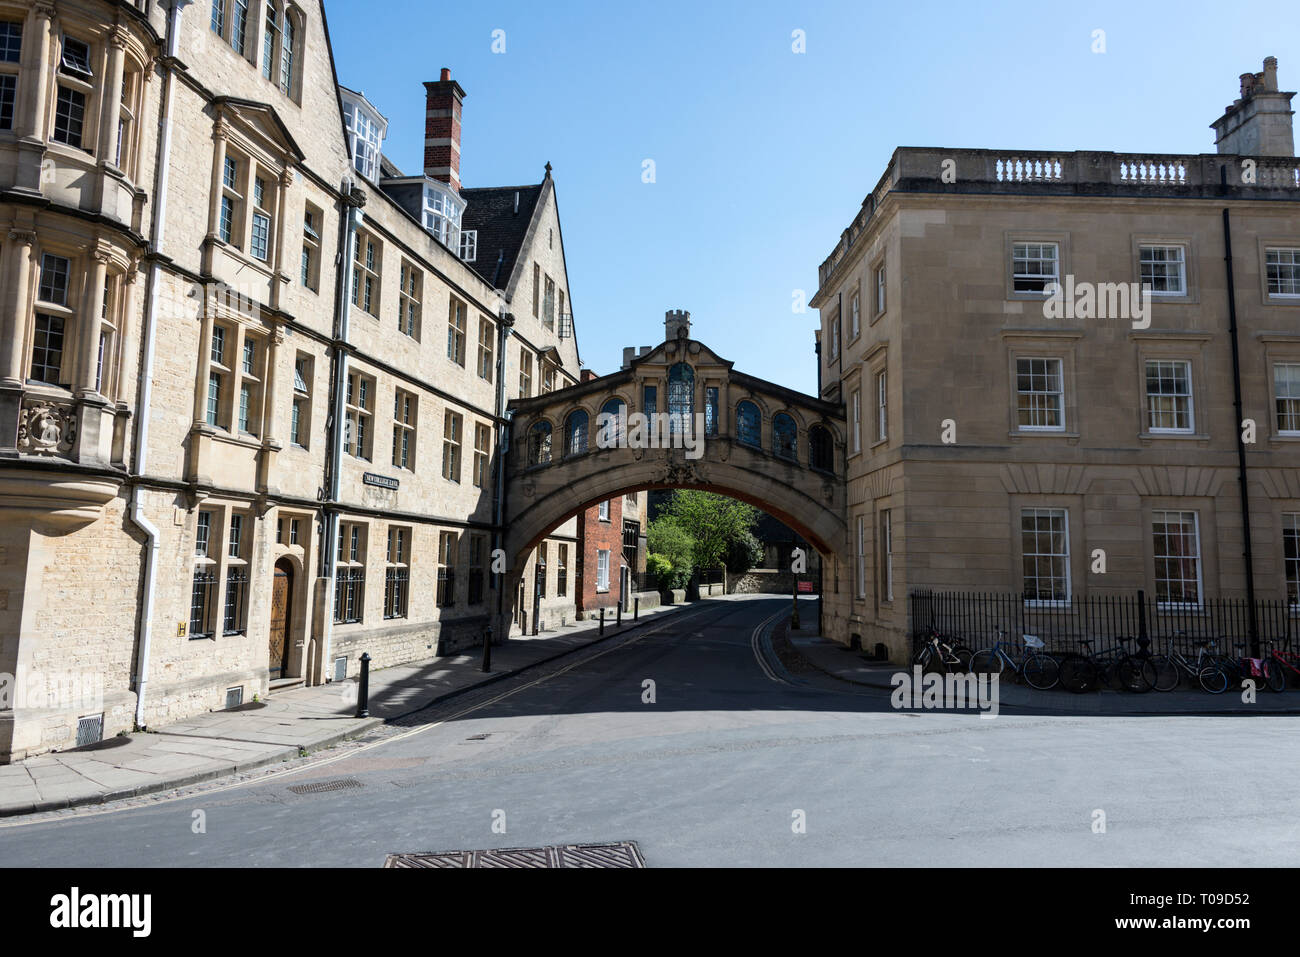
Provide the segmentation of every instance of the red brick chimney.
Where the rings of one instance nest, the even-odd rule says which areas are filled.
[[[466,92],[450,77],[450,69],[443,67],[439,81],[426,83],[426,129],[424,159],[424,171],[426,175],[448,184],[458,193],[461,185],[459,174],[462,102]]]

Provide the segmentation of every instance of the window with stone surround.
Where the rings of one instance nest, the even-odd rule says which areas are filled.
[[[478,341],[478,358],[477,369],[479,377],[490,383],[494,380],[495,344],[496,328],[494,323],[485,316],[480,316],[479,320]]]
[[[1149,287],[1151,294],[1158,296],[1185,296],[1188,290],[1185,247],[1180,245],[1144,245],[1139,246],[1139,280],[1141,285]]]
[[[422,276],[418,269],[408,261],[402,260],[400,282],[398,328],[402,333],[418,341],[419,337],[421,312]]]
[[[311,203],[307,203],[304,211],[303,244],[300,273],[300,281],[303,286],[314,291],[319,291],[319,283],[321,256],[321,241],[320,230],[323,226],[323,212]]]
[[[369,233],[358,231],[355,237],[351,295],[351,304],[377,318],[379,314],[380,292],[380,283],[382,268],[382,247],[379,241]]]
[[[334,622],[341,624],[362,622],[364,615],[364,599],[367,527],[362,523],[340,522],[335,575]]]
[[[1065,426],[1064,407],[1063,361],[1059,358],[1048,357],[1016,357],[1017,425],[1020,430],[1063,430]]]
[[[45,252],[41,257],[40,277],[38,286],[33,340],[28,373],[29,381],[68,388],[70,377],[66,375],[65,364],[69,334],[76,318],[75,303],[70,297],[71,259]]]
[[[446,409],[444,416],[444,433],[442,475],[444,479],[457,483],[461,481],[461,456],[463,415]]]
[[[237,374],[238,386],[237,426],[240,434],[256,437],[261,434],[261,422],[264,376],[267,353],[266,340],[245,330],[242,345],[242,352],[240,366]]]
[[[57,72],[56,97],[51,140],[71,147],[93,153],[92,144],[87,144],[87,124],[91,101],[95,93],[95,78],[92,65],[91,48],[86,41],[63,34],[60,41],[61,53]]]
[[[294,446],[305,449],[310,448],[311,408],[311,387],[313,380],[313,359],[309,354],[298,353],[295,358],[290,430],[290,441]]]
[[[472,606],[482,604],[484,600],[485,564],[485,558],[487,554],[487,537],[480,534],[470,534],[470,544],[468,594],[468,604]]]
[[[352,372],[348,376],[345,398],[344,447],[348,454],[366,461],[371,461],[372,421],[376,387],[374,378],[358,372]]]
[[[412,529],[408,527],[400,527],[390,526],[388,530],[388,542],[385,573],[384,619],[407,618],[410,565],[410,547],[412,539]]]
[[[555,313],[555,295],[556,289],[554,280],[547,274],[544,279],[543,310],[542,317],[543,325],[548,329],[554,329]]]
[[[1152,516],[1153,549],[1157,600],[1160,605],[1171,607],[1199,607],[1201,603],[1201,561],[1199,531],[1199,515],[1194,511],[1155,510]]]
[[[531,396],[532,382],[533,358],[532,353],[525,347],[521,346],[520,357],[519,388],[519,398],[527,398]]]
[[[1287,600],[1292,607],[1293,615],[1300,609],[1293,607],[1300,603],[1300,512],[1291,512],[1282,514],[1283,551],[1285,584]]]
[[[394,467],[414,471],[415,465],[417,417],[418,411],[418,398],[413,394],[400,389],[395,389],[392,461]]]
[[[476,488],[487,488],[489,478],[488,473],[490,458],[490,449],[491,431],[489,426],[481,423],[475,423],[473,483]]]
[[[880,590],[879,601],[884,602],[892,602],[894,598],[893,589],[894,582],[892,557],[893,549],[892,509],[883,509],[880,513]]]
[[[226,543],[225,580],[222,617],[222,634],[227,635],[243,634],[247,625],[247,604],[249,584],[249,558],[252,553],[253,519],[251,514],[231,509]]]
[[[1060,282],[1060,244],[1048,242],[1017,242],[1012,244],[1012,288],[1014,293],[1046,294],[1049,286]]]
[[[301,54],[300,43],[302,15],[296,8],[282,0],[266,0],[262,58],[262,71],[264,78],[273,83],[281,92],[295,100],[299,100],[298,63]]]
[[[1265,248],[1265,263],[1267,291],[1270,298],[1285,299],[1300,299],[1300,247]]]
[[[1021,513],[1022,590],[1025,602],[1067,602],[1071,596],[1069,564],[1068,513],[1064,508],[1022,508]]]
[[[535,569],[535,577],[537,596],[540,600],[546,598],[547,594],[548,564],[548,543],[542,542],[537,548],[537,555]]]
[[[23,24],[19,22],[0,19],[0,130],[12,130],[14,126],[22,46]]]
[[[1148,417],[1147,425],[1150,432],[1193,432],[1195,427],[1190,360],[1147,359],[1145,363],[1146,396]]]
[[[567,597],[568,571],[568,545],[560,542],[557,546],[556,591],[556,598]]]
[[[458,535],[454,532],[440,531],[439,536],[437,578],[436,606],[440,608],[455,605],[455,569],[457,558]]]
[[[210,31],[227,43],[241,56],[247,58],[251,46],[250,39],[250,0],[211,0]]]
[[[196,517],[194,560],[188,631],[188,636],[192,639],[212,637],[214,628],[214,607],[218,565],[211,554],[214,511],[200,510]]]
[[[535,318],[540,317],[539,306],[541,284],[540,275],[540,266],[534,261],[532,275],[532,313]]]
[[[467,305],[453,294],[449,300],[447,351],[447,358],[461,366],[465,365],[467,314]]]
[[[1300,436],[1300,363],[1274,363],[1273,368],[1274,397],[1277,429],[1280,435]]]

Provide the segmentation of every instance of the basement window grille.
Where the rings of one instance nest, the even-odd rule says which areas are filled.
[[[334,660],[334,681],[342,681],[346,680],[347,674],[347,656],[340,656]]]
[[[77,748],[103,741],[103,713],[91,716],[81,717],[78,722],[76,744]]]
[[[227,710],[235,708],[239,706],[243,703],[243,686],[228,688],[225,693],[225,707]]]

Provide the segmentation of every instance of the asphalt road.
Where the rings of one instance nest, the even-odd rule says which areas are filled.
[[[1292,865],[1298,840],[1294,769],[1300,761],[1300,718],[1163,717],[1121,718],[896,713],[885,694],[821,678],[790,684],[779,667],[755,654],[755,629],[789,605],[782,598],[707,601],[638,636],[620,637],[551,667],[486,689],[330,760],[247,783],[125,809],[68,815],[57,821],[0,826],[0,866],[381,866],[388,854],[636,840],[649,865],[911,865]],[[344,779],[361,785],[307,795],[288,787]]]

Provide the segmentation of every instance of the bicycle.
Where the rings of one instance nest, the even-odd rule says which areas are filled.
[[[992,647],[980,650],[973,655],[970,664],[970,671],[975,674],[1000,675],[1008,665],[1017,677],[1022,678],[1029,686],[1038,690],[1048,690],[1056,686],[1059,680],[1059,665],[1055,658],[1041,651],[1045,643],[1035,635],[1021,634],[1025,646],[1018,661],[1003,648],[1007,634],[1006,629],[999,627],[997,631],[997,639]]]
[[[1287,671],[1293,672],[1300,679],[1300,655],[1290,651],[1290,644],[1289,640],[1284,645],[1285,651],[1279,651],[1274,643],[1270,643],[1269,654],[1263,660],[1262,669],[1266,685],[1271,691],[1278,692],[1285,690],[1287,683]]]
[[[971,652],[959,639],[944,634],[932,627],[921,646],[912,657],[912,664],[921,666],[923,673],[958,673],[970,670]]]
[[[1168,638],[1169,654],[1150,659],[1156,668],[1155,691],[1169,692],[1177,688],[1182,677],[1195,678],[1203,690],[1209,693],[1218,694],[1226,690],[1229,683],[1228,673],[1207,649],[1213,648],[1215,643],[1209,639],[1199,639],[1194,642],[1197,652],[1194,664],[1174,647],[1174,637],[1186,637],[1186,633],[1181,631]]]
[[[1157,669],[1152,658],[1143,653],[1133,654],[1125,647],[1134,640],[1131,636],[1116,637],[1117,646],[1100,653],[1092,652],[1093,639],[1080,639],[1079,643],[1085,650],[1084,654],[1073,653],[1064,658],[1060,665],[1061,686],[1076,693],[1084,693],[1102,684],[1135,693],[1143,693],[1156,687]]]

